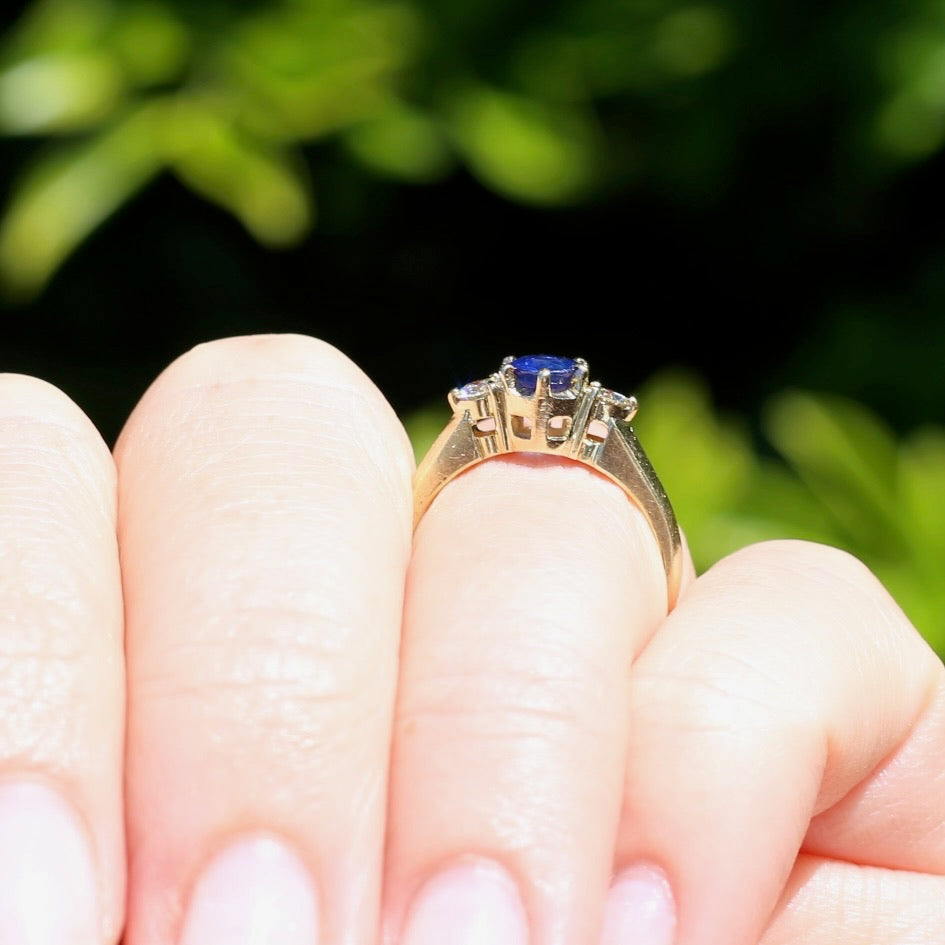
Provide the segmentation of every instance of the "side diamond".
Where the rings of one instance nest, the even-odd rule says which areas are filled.
[[[471,400],[480,398],[487,395],[491,391],[491,386],[488,380],[476,380],[468,383],[457,389],[456,394],[457,399],[462,400]]]
[[[603,403],[614,406],[624,406],[629,404],[631,399],[624,395],[608,389],[601,388],[598,393],[598,399]]]

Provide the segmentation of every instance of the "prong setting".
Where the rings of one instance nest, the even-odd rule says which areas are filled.
[[[572,379],[571,388],[577,393],[583,390],[587,383],[588,367],[587,362],[583,359],[575,359],[576,368]]]
[[[582,358],[573,360],[552,356],[537,355],[518,358],[511,356],[504,358],[498,372],[483,380],[473,381],[450,392],[449,401],[454,413],[467,416],[481,449],[489,454],[502,450],[554,453],[585,461],[592,459],[603,448],[615,424],[628,424],[637,411],[637,399],[602,387],[599,381],[588,381],[588,365]]]

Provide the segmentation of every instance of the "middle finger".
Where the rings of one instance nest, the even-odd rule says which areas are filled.
[[[361,372],[331,347],[299,336],[230,339],[200,347],[181,358],[159,378],[133,414],[119,444],[119,529],[127,609],[129,710],[127,776],[130,861],[128,945],[246,945],[250,943],[374,945],[377,930],[388,755],[404,577],[410,538],[409,447],[391,409]]]

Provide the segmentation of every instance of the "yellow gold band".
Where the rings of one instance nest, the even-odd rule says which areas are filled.
[[[448,398],[454,414],[417,469],[414,481],[414,528],[442,488],[463,471],[491,457],[516,452],[534,452],[561,456],[589,465],[619,485],[644,516],[657,540],[667,579],[668,610],[672,610],[678,596],[682,569],[681,541],[676,519],[668,498],[630,424],[638,406],[635,398],[615,393],[587,380],[587,362],[544,355],[505,359],[499,372],[451,391]]]

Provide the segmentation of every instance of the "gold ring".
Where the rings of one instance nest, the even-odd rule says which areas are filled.
[[[592,467],[619,485],[644,516],[657,539],[667,579],[668,609],[672,609],[678,596],[682,567],[681,541],[675,515],[663,488],[630,424],[638,405],[635,397],[622,395],[587,380],[588,368],[585,360],[546,355],[504,358],[499,372],[452,390],[447,397],[454,414],[418,467],[414,482],[414,529],[443,486],[475,464],[495,456],[518,452],[544,453],[566,457]]]

